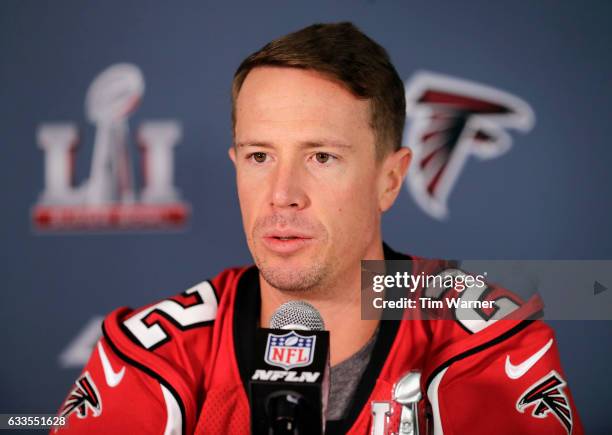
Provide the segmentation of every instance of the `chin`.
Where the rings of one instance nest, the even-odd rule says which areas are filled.
[[[327,268],[322,264],[318,262],[312,262],[306,266],[302,261],[298,262],[286,261],[279,261],[275,259],[269,262],[265,260],[256,263],[265,281],[273,287],[281,291],[292,292],[296,292],[307,291],[320,285],[325,279],[327,275]]]

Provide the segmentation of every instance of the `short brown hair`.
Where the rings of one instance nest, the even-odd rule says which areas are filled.
[[[325,74],[342,83],[357,97],[371,100],[371,125],[376,137],[376,155],[379,160],[390,151],[400,149],[405,119],[405,99],[404,86],[385,49],[367,36],[350,22],[328,24],[315,24],[272,41],[245,59],[238,68],[234,76],[232,87],[232,120],[234,128],[236,121],[236,103],[238,94],[247,75],[254,68],[260,66],[280,66],[312,70]]]

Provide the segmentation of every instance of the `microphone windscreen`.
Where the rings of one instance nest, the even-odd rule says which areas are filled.
[[[324,330],[325,326],[321,316],[314,306],[304,301],[289,301],[280,306],[273,314],[270,321],[270,328],[275,329],[315,330]]]

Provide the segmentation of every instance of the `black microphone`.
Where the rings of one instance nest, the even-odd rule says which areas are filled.
[[[255,362],[249,383],[249,398],[251,414],[251,434],[256,435],[315,435],[324,433],[325,415],[329,393],[329,332],[324,330],[324,323],[318,311],[309,303],[302,301],[291,301],[282,305],[272,316],[269,329],[257,329],[255,336]]]

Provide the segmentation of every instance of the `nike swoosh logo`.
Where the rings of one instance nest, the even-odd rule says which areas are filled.
[[[505,363],[505,371],[508,377],[512,379],[517,379],[521,377],[535,365],[544,355],[548,351],[552,345],[553,339],[551,338],[543,347],[523,362],[517,365],[513,365],[510,361],[509,355],[507,355]]]
[[[104,373],[105,378],[107,383],[111,388],[117,386],[121,381],[125,373],[125,365],[117,372],[114,371],[100,341],[97,345]]]

